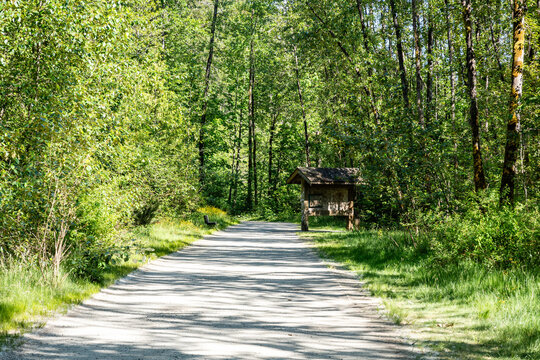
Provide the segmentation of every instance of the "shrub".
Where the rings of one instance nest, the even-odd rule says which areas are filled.
[[[532,268],[540,266],[540,240],[538,230],[540,223],[540,213],[535,203],[517,205],[513,208],[509,206],[499,206],[496,200],[492,198],[481,202],[480,206],[470,205],[467,211],[449,216],[436,216],[431,218],[432,223],[428,227],[429,231],[425,233],[431,240],[432,254],[433,260],[437,263],[457,262],[462,259],[469,259],[493,268],[500,268],[523,267]]]

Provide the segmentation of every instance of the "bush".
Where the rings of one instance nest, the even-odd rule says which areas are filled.
[[[451,262],[455,263],[463,259],[469,259],[492,268],[504,268],[521,267],[534,268],[540,266],[540,241],[538,231],[540,223],[540,213],[536,204],[532,203],[518,205],[513,208],[509,206],[499,206],[496,199],[491,198],[483,201],[478,205],[469,204],[467,211],[443,217],[439,215],[431,218],[432,224],[428,227],[429,231],[425,234],[431,239],[432,255],[434,262],[442,264]]]

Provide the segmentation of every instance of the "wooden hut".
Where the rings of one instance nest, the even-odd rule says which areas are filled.
[[[352,231],[354,224],[354,211],[355,189],[356,185],[361,183],[359,175],[359,169],[353,168],[328,168],[298,167],[291,175],[287,181],[287,184],[302,184],[301,195],[302,217],[301,227],[302,231],[308,231],[309,223],[309,216],[345,216],[348,218],[347,229]]]

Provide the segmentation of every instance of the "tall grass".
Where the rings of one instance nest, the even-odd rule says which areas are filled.
[[[208,207],[198,210],[180,219],[163,219],[151,225],[136,228],[131,231],[128,237],[131,243],[129,257],[112,262],[95,270],[96,276],[90,277],[77,277],[69,268],[69,262],[63,265],[61,281],[52,282],[47,280],[53,277],[43,273],[37,265],[25,262],[6,261],[0,265],[0,346],[8,344],[21,333],[42,324],[50,315],[68,308],[72,304],[80,303],[85,299],[152,259],[168,254],[190,244],[204,235],[236,223],[237,219],[230,217],[219,209]],[[218,223],[216,227],[210,228],[204,224],[203,216],[205,214]]]
[[[401,231],[365,230],[355,232],[323,233],[304,234],[314,241],[322,255],[342,263],[359,274],[366,283],[367,288],[376,296],[383,298],[390,318],[399,323],[408,324],[413,330],[413,335],[419,343],[439,351],[441,359],[540,359],[540,302],[538,296],[540,289],[539,275],[537,269],[518,268],[494,269],[468,259],[442,266],[434,260],[429,238],[415,239]]]

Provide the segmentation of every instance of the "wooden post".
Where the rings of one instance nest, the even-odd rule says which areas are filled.
[[[302,189],[301,193],[302,195],[301,199],[302,203],[302,210],[301,227],[301,231],[308,231],[309,225],[309,217],[308,213],[309,209],[309,184],[306,183],[305,180],[302,180]]]
[[[349,208],[348,217],[347,230],[351,232],[354,228],[354,209],[355,191],[354,187],[349,187],[348,192],[348,204]]]

